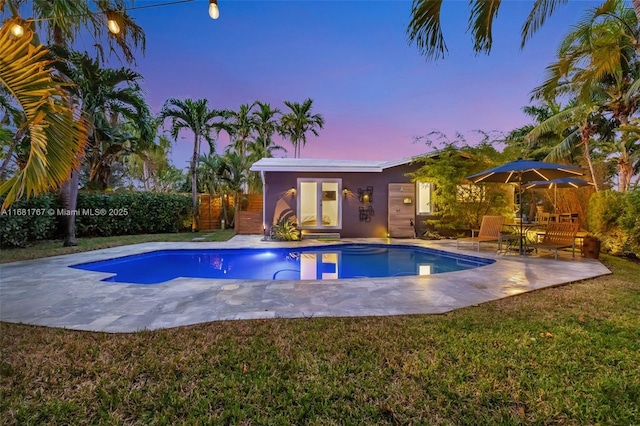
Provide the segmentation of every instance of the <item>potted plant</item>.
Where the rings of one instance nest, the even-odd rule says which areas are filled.
[[[583,238],[582,249],[582,255],[587,258],[598,259],[600,251],[601,246],[601,242],[599,238],[592,234],[588,234]]]

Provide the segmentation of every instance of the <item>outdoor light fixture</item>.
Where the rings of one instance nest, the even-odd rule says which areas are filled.
[[[18,37],[22,37],[24,34],[24,29],[21,25],[16,23],[12,25],[10,30],[13,36]]]
[[[218,19],[219,15],[219,9],[217,4],[217,0],[209,0],[209,14],[212,19]]]
[[[349,192],[350,191],[346,188],[345,187],[342,191],[343,195],[343,197],[347,197],[347,196]]]
[[[106,12],[107,18],[107,25],[108,29],[112,34],[116,35],[120,33],[120,27],[117,21],[117,17],[116,13],[112,12]]]
[[[358,188],[358,197],[360,202],[364,203],[373,201],[372,195],[373,193],[373,188],[372,186],[368,186],[364,189]]]

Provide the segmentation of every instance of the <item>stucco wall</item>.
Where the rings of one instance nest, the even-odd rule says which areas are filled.
[[[290,189],[297,188],[297,178],[304,178],[316,179],[321,178],[342,178],[342,188],[350,190],[347,195],[340,194],[342,198],[342,229],[335,231],[340,233],[342,237],[387,237],[387,223],[388,205],[387,201],[388,189],[388,183],[412,182],[405,174],[416,170],[418,165],[403,165],[384,170],[380,173],[326,173],[265,172],[265,179],[266,183],[265,190],[265,221],[267,229],[283,215],[295,215],[296,209],[296,194]],[[373,202],[370,203],[374,210],[374,214],[369,222],[363,222],[359,220],[359,207],[368,205],[359,202],[357,194],[358,188],[365,189],[368,185],[373,187]],[[424,218],[415,218],[418,226]]]

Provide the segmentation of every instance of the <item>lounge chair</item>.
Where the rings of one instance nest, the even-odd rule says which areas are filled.
[[[456,248],[459,248],[459,242],[464,241],[470,241],[472,244],[472,249],[474,243],[478,243],[478,252],[480,248],[480,243],[485,242],[489,242],[500,241],[501,237],[501,232],[504,221],[504,216],[483,216],[482,222],[479,230],[472,230],[472,237],[458,238],[456,241]],[[474,235],[476,231],[478,231],[478,236]]]
[[[533,243],[527,244],[527,247],[538,249],[545,249],[554,251],[556,261],[558,258],[558,250],[571,247],[573,256],[575,259],[575,240],[579,227],[579,223],[563,222],[556,223],[550,221],[541,243]]]

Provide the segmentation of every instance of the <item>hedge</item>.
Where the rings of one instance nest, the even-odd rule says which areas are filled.
[[[78,196],[76,215],[76,236],[83,237],[125,235],[155,233],[173,233],[190,229],[191,213],[191,197],[187,195],[142,192],[98,193],[80,192]],[[31,241],[61,237],[62,222],[64,217],[58,198],[51,194],[47,194],[25,200],[19,200],[0,216],[0,247],[24,247]]]
[[[57,200],[52,194],[45,194],[40,196],[31,198],[27,200],[19,200],[14,203],[5,211],[0,216],[0,247],[25,247],[29,241],[43,240],[54,238],[58,224],[58,220],[55,215],[49,213],[51,209],[56,209],[59,205]],[[3,199],[0,199],[0,204],[2,204]]]

